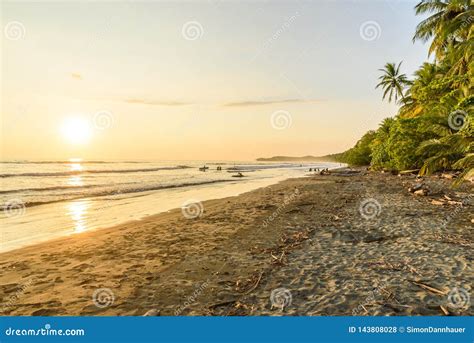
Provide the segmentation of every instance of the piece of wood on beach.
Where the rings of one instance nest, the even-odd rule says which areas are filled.
[[[439,306],[442,311],[444,314],[444,315],[448,316],[449,315],[449,311],[442,305]]]
[[[447,179],[451,179],[455,178],[455,175],[450,173],[443,173],[442,172],[441,177]]]
[[[411,169],[413,170],[408,170],[400,171],[399,174],[400,175],[417,174],[418,174],[420,170],[421,169]]]
[[[450,205],[463,206],[463,203],[458,201],[456,201],[450,200],[452,201],[448,201],[449,206]]]
[[[421,196],[425,196],[429,194],[427,193],[429,193],[427,189],[423,188],[424,189],[420,189],[413,192],[413,194]]]
[[[280,256],[281,257],[274,256],[272,252],[270,254],[273,259],[271,263],[274,264],[281,265],[285,265],[284,258],[285,254],[285,250],[283,250]]]
[[[431,286],[424,283],[418,282],[413,280],[409,280],[409,281],[418,286],[433,293],[441,295],[447,295],[448,293],[447,291],[443,291],[434,287]]]
[[[408,192],[413,193],[416,191],[421,190],[424,186],[424,184],[423,183],[420,183],[416,184],[408,188]]]
[[[432,199],[431,204],[439,206],[441,206],[445,205],[445,203],[442,199],[440,200],[433,200]]]

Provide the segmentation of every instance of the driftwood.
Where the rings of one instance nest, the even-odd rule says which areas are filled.
[[[429,194],[430,192],[429,188],[424,184],[422,183],[418,183],[408,188],[408,192],[415,194],[413,195],[425,196]]]
[[[285,254],[285,250],[283,248],[283,250],[280,257],[277,257],[271,253],[271,257],[275,260],[272,261],[273,264],[281,265],[285,265],[284,261],[283,260]]]
[[[419,184],[415,184],[414,186],[408,188],[408,190],[410,193],[414,193],[415,191],[420,190],[424,187],[424,184],[420,183]]]
[[[429,191],[426,189],[422,189],[415,191],[413,194],[421,196],[425,196],[429,194]]]
[[[451,200],[451,198],[447,196],[443,196],[446,198],[444,199],[441,198],[437,200],[435,199],[434,198],[431,202],[431,204],[440,206],[447,205],[462,206],[464,205],[462,202],[458,201]]]
[[[442,305],[439,306],[442,311],[445,315],[449,315],[449,313],[447,309]]]
[[[447,291],[443,291],[426,284],[412,280],[409,280],[409,281],[418,286],[433,293],[440,295],[447,295],[448,293]]]
[[[431,204],[439,206],[443,206],[445,203],[444,201],[434,200],[433,201],[432,199]]]

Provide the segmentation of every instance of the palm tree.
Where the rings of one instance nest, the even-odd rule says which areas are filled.
[[[440,68],[436,64],[425,62],[414,74],[414,79],[405,93],[405,97],[402,105],[399,111],[400,117],[407,118],[415,117],[424,113],[426,108],[431,106],[431,100],[438,102],[436,95],[429,91],[430,84],[436,79],[440,79],[444,75],[440,72]]]
[[[423,0],[415,6],[415,11],[417,15],[423,15],[429,13],[434,13],[418,24],[413,41],[419,40],[426,42],[433,39],[429,49],[429,55],[434,53],[438,60],[442,59],[448,46],[455,45],[468,40],[469,35],[472,35],[472,17],[474,14],[474,7],[471,0]]]
[[[474,30],[473,30],[472,38],[464,42],[459,43],[455,45],[451,45],[446,49],[445,56],[442,62],[446,64],[449,67],[446,74],[449,76],[457,76],[456,85],[460,92],[466,97],[473,93],[474,85]],[[474,23],[474,14],[472,19]]]
[[[426,125],[425,129],[437,135],[437,138],[429,139],[421,143],[417,152],[424,156],[424,163],[420,171],[420,175],[430,174],[436,170],[445,169],[453,169],[462,171],[459,180],[454,184],[460,184],[463,179],[468,179],[474,176],[474,127],[472,119],[469,115],[465,118],[466,123],[462,129],[453,133],[453,129],[449,127],[448,123],[445,116],[442,115],[438,116],[429,116],[425,117]]]
[[[402,63],[401,61],[397,67],[396,63],[386,63],[383,69],[378,70],[384,73],[379,78],[380,82],[377,84],[376,88],[382,87],[384,91],[382,99],[385,99],[388,94],[388,101],[391,102],[393,98],[396,103],[400,97],[403,102],[405,98],[403,91],[406,86],[410,84],[410,82],[405,74],[400,74],[400,67]]]

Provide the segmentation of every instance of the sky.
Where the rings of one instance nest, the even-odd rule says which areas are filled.
[[[110,160],[249,160],[277,155],[324,155],[349,149],[367,130],[375,129],[383,118],[396,115],[397,106],[381,101],[382,90],[375,90],[379,69],[387,62],[403,61],[402,68],[409,77],[427,57],[426,45],[411,42],[416,25],[422,19],[414,15],[415,1],[390,0],[336,1],[231,1],[206,0],[193,2],[171,1],[113,1],[1,2],[1,24],[3,33],[1,43],[1,160],[74,158]]]

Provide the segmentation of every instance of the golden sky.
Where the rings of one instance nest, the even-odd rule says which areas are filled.
[[[186,160],[195,159],[218,160],[245,160],[274,155],[321,155],[346,150],[367,130],[376,128],[381,119],[396,114],[396,106],[382,103],[380,92],[374,89],[379,69],[385,62],[405,59],[404,66],[409,75],[425,57],[425,47],[412,44],[411,39],[416,22],[411,4],[364,3],[360,4],[327,2],[311,3],[236,3],[204,2],[197,4],[150,2],[139,3],[105,2],[39,3],[2,3],[2,98],[1,109],[2,159],[64,159],[77,156],[86,159]],[[375,22],[375,38],[365,38],[361,28]]]

